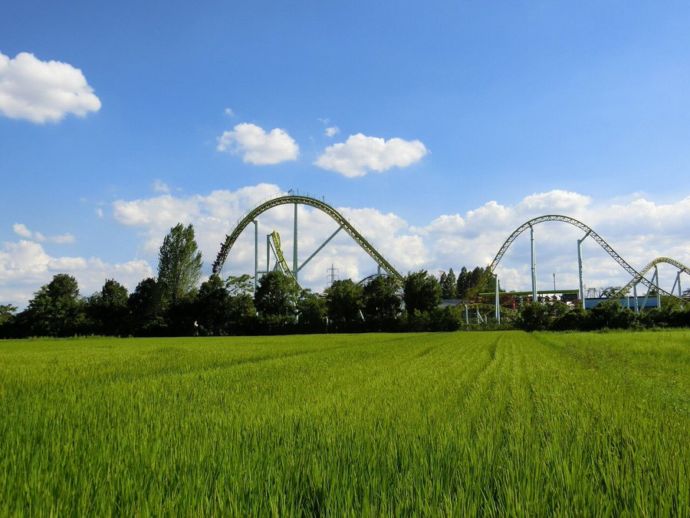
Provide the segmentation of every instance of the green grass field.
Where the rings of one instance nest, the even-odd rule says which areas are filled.
[[[100,339],[13,341],[0,342],[0,515],[50,514],[62,515],[157,514],[180,515],[353,514],[443,514],[690,515],[690,331],[592,334],[525,334],[521,332],[166,339]]]

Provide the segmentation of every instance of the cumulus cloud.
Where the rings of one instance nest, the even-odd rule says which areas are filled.
[[[143,240],[143,252],[152,254],[158,250],[165,234],[178,222],[194,224],[198,241],[204,253],[204,257],[208,261],[210,256],[216,253],[225,234],[230,232],[240,217],[252,208],[265,200],[284,193],[278,186],[270,184],[259,184],[254,186],[242,188],[235,191],[221,190],[214,191],[206,195],[177,196],[165,195],[133,200],[118,200],[113,203],[113,214],[116,221],[124,225],[140,229]]]
[[[333,137],[338,134],[340,130],[337,126],[332,126],[325,128],[324,132],[325,136],[329,137],[329,138]]]
[[[398,138],[393,138],[386,140],[382,138],[366,136],[360,133],[351,136],[343,143],[337,143],[327,147],[315,163],[319,168],[336,172],[350,178],[363,176],[370,172],[383,172],[395,167],[403,168],[411,165],[422,159],[428,152],[424,144],[418,140],[408,141]]]
[[[6,242],[0,248],[0,293],[2,293],[0,303],[11,303],[20,307],[24,307],[38,288],[50,281],[56,273],[66,273],[76,276],[82,294],[88,295],[100,289],[107,278],[114,278],[132,290],[141,279],[153,275],[152,269],[148,262],[143,260],[134,260],[121,263],[109,263],[97,258],[51,256],[46,252],[41,244],[34,241],[22,240],[16,242]]]
[[[225,131],[218,139],[217,150],[221,152],[228,152],[241,155],[244,162],[256,165],[272,165],[287,161],[297,160],[299,153],[299,147],[293,138],[283,129],[275,128],[268,132],[259,126],[249,123],[236,124],[232,131]]]
[[[573,192],[561,190],[553,190],[548,192],[533,194],[525,197],[520,204],[520,208],[527,210],[552,210],[569,211],[578,210],[587,207],[591,202],[591,197]]]
[[[30,230],[25,224],[19,223],[15,223],[13,226],[13,230],[18,236],[40,242],[48,242],[58,244],[73,244],[76,240],[73,234],[67,233],[49,236],[46,236],[40,232]]]
[[[101,103],[81,71],[69,64],[57,61],[42,61],[30,53],[21,52],[14,59],[0,53],[0,113],[12,119],[25,119],[35,123],[58,122],[70,113],[83,118],[90,112],[96,112],[101,108]]]
[[[227,107],[224,110],[224,114],[229,117],[234,117],[235,115],[234,111],[231,108]]]

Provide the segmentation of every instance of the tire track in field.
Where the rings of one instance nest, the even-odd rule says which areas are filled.
[[[495,409],[496,398],[491,397],[496,395],[496,391],[497,383],[505,363],[507,359],[507,355],[498,353],[503,350],[499,346],[503,339],[503,335],[498,335],[488,346],[488,356],[485,362],[481,365],[474,378],[470,383],[471,387],[463,396],[459,402],[459,408],[462,408],[467,412],[463,415],[465,423],[471,423],[477,418],[481,420],[486,419],[489,414]],[[487,405],[478,404],[478,403],[489,401],[493,404]]]
[[[449,412],[453,413],[462,412],[474,385],[495,359],[495,355],[490,352],[496,345],[492,342],[489,346],[488,356],[486,343],[482,343],[484,336],[477,335],[478,340],[468,346],[458,349],[457,335],[449,335],[448,341],[438,345],[435,351],[439,354],[432,354],[424,357],[416,362],[415,366],[426,368],[423,372],[413,371],[415,376],[422,376],[428,373],[427,384],[422,387],[421,397],[426,405],[425,409],[428,420],[445,422]]]
[[[656,410],[647,406],[652,403],[665,407],[672,415],[679,412],[690,417],[690,390],[678,392],[678,380],[684,371],[676,366],[650,361],[643,364],[633,361],[625,355],[625,350],[617,349],[615,344],[607,347],[606,338],[611,337],[615,340],[621,336],[617,333],[586,335],[586,342],[584,335],[555,335],[535,334],[534,338],[543,346],[571,365],[572,369],[583,374],[587,385],[591,387],[591,392],[604,399],[613,394],[624,396],[627,401],[647,402],[649,404],[638,404],[638,411],[655,416]],[[656,338],[656,334],[629,334],[629,339],[635,338],[641,340]]]
[[[572,355],[568,348],[581,347],[598,362],[596,354],[606,355],[606,345],[599,335],[535,335],[529,335],[534,345],[536,370],[531,374],[540,388],[537,408],[543,421],[541,428],[546,473],[542,482],[550,502],[559,502],[563,494],[588,493],[591,504],[605,507],[610,514],[654,515],[678,495],[681,485],[687,488],[687,477],[676,470],[687,458],[687,416],[681,416],[673,405],[667,408],[663,395],[647,389],[633,378],[636,373],[616,367],[615,363],[592,366],[590,360],[583,362]],[[653,498],[639,494],[639,488],[656,487]],[[670,466],[660,472],[658,459]],[[654,403],[645,406],[644,398],[654,399]],[[570,502],[577,515],[577,502]],[[576,341],[569,346],[558,341]],[[586,339],[585,343],[577,343],[577,339]]]
[[[459,445],[459,452],[465,473],[457,481],[459,485],[458,492],[462,499],[477,502],[479,514],[493,516],[507,511],[503,504],[503,490],[500,475],[504,469],[505,450],[507,441],[505,426],[508,413],[509,389],[505,383],[512,361],[513,353],[503,334],[499,334],[486,348],[487,361],[472,383],[472,387],[463,400],[463,413],[458,415],[457,426],[452,430],[454,442]]]
[[[322,354],[353,347],[351,344],[342,344],[327,348],[313,348],[296,350],[275,354],[261,354],[256,356],[233,358],[208,364],[181,363],[185,358],[176,357],[171,359],[175,363],[167,365],[152,365],[149,372],[122,370],[123,365],[117,365],[117,369],[91,375],[82,379],[82,383],[87,386],[92,384],[103,385],[119,383],[151,380],[173,376],[181,376],[196,375],[270,362],[274,360],[288,360],[306,356]],[[50,379],[49,384],[63,383],[64,379]],[[142,369],[142,361],[137,361],[133,368]],[[64,373],[69,378],[73,373],[68,370]],[[199,358],[193,355],[190,359]],[[186,353],[194,351],[185,350]],[[152,359],[159,358],[154,355]]]
[[[436,343],[421,350],[427,353],[419,357],[419,347],[401,341],[399,350],[384,349],[381,354],[354,364],[343,366],[333,376],[334,391],[338,392],[338,398],[325,402],[322,406],[334,406],[333,411],[337,413],[337,407],[356,407],[363,423],[378,415],[386,419],[396,419],[408,426],[428,428],[434,421],[445,422],[449,410],[456,412],[458,407],[456,400],[458,392],[465,393],[476,368],[478,357],[486,352],[486,345],[480,342],[458,348],[455,334],[441,335],[419,335],[422,340],[427,337]],[[359,379],[362,383],[352,384],[352,377]],[[400,394],[405,396],[405,402],[401,406]]]

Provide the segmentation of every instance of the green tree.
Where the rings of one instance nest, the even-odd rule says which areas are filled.
[[[549,329],[552,320],[551,317],[549,305],[537,302],[531,302],[523,305],[516,320],[516,323],[518,327],[526,331],[536,331]]]
[[[12,321],[15,315],[17,308],[12,305],[0,305],[0,326],[4,325]]]
[[[8,305],[0,305],[0,338],[8,337],[14,334],[16,331],[13,329],[16,318],[16,312],[17,308],[15,306],[7,304]]]
[[[399,314],[402,300],[400,294],[401,288],[401,284],[399,280],[392,276],[377,276],[370,280],[363,288],[364,310],[365,319],[369,322],[379,322],[377,323],[391,322],[396,319]]]
[[[466,298],[467,290],[469,286],[469,277],[467,269],[464,265],[458,275],[457,282],[457,288],[456,292],[458,297],[462,299]]]
[[[197,321],[202,334],[211,335],[222,335],[226,334],[229,323],[231,307],[230,295],[225,284],[219,276],[214,274],[206,281],[201,284],[197,297],[197,311],[198,317]]]
[[[298,300],[297,307],[299,318],[299,324],[300,328],[311,331],[321,331],[325,329],[325,325],[324,321],[327,313],[325,298],[306,289],[301,292]]]
[[[230,295],[233,296],[244,294],[248,294],[252,293],[254,288],[253,277],[247,274],[245,274],[238,276],[229,276],[226,281],[226,286]]]
[[[100,334],[111,335],[122,335],[127,333],[129,324],[128,291],[123,285],[112,279],[107,279],[104,284],[100,292],[89,298],[87,302],[87,314],[91,317],[95,332]]]
[[[165,326],[162,309],[160,288],[157,281],[152,278],[148,278],[139,282],[134,291],[129,297],[128,302],[128,307],[131,313],[133,322],[133,330],[135,334],[152,335],[159,334]]]
[[[254,325],[256,320],[256,309],[252,292],[254,288],[253,278],[249,275],[246,274],[238,276],[229,276],[226,282],[226,288],[230,296],[229,329],[234,334],[238,334],[250,331]]]
[[[441,296],[441,287],[437,279],[433,276],[429,274],[424,270],[412,273],[405,278],[403,287],[404,291],[403,297],[408,314],[414,314],[415,311],[422,312],[429,312],[436,308],[440,302]]]
[[[586,324],[589,329],[602,329],[606,328],[613,329],[624,329],[634,327],[636,322],[636,315],[632,310],[622,307],[618,300],[610,299],[611,300],[602,301],[589,311]]]
[[[451,267],[447,274],[444,273],[440,282],[442,290],[442,298],[447,299],[451,299],[456,298],[457,294],[457,282],[456,275]]]
[[[165,238],[159,252],[158,278],[163,306],[174,305],[191,295],[196,287],[201,274],[202,256],[198,249],[195,239],[193,226],[191,224],[185,227],[180,223],[171,229]]]
[[[364,307],[363,300],[363,288],[349,279],[344,280],[336,280],[330,287],[325,290],[325,295],[327,311],[329,319],[335,323],[349,323],[357,321],[361,321],[361,311]]]
[[[66,274],[56,274],[50,283],[41,287],[29,303],[26,313],[30,333],[37,336],[71,336],[82,330],[85,323],[84,305],[79,296],[78,284],[75,278]]]
[[[264,275],[261,279],[258,285],[255,296],[255,306],[262,317],[290,317],[296,315],[297,302],[300,291],[299,287],[292,276],[287,275],[279,271],[273,271]]]

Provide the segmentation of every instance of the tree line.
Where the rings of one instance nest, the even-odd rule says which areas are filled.
[[[590,310],[586,311],[582,308],[570,306],[561,302],[543,303],[538,302],[524,304],[516,314],[513,323],[515,327],[528,331],[589,331],[611,329],[653,329],[675,327],[690,327],[690,305],[682,305],[679,301],[669,298],[665,298],[661,307],[636,313],[633,309],[622,306],[618,300],[605,300]]]
[[[107,279],[100,291],[88,297],[81,297],[76,279],[68,274],[58,274],[36,292],[25,310],[18,313],[12,305],[0,305],[0,337],[100,335],[123,336],[164,336],[386,331],[449,331],[468,327],[468,314],[462,304],[438,307],[442,299],[460,299],[466,302],[481,302],[479,293],[494,292],[496,279],[484,268],[469,269],[462,267],[456,276],[452,268],[438,278],[424,270],[410,273],[401,280],[387,276],[376,276],[362,285],[349,279],[336,281],[321,294],[300,288],[291,275],[276,270],[263,275],[254,287],[254,279],[248,275],[222,277],[213,275],[201,284],[202,256],[197,246],[192,225],[178,224],[167,234],[159,251],[157,277],[142,280],[131,293],[115,279]],[[690,326],[690,310],[668,304],[662,309],[637,314],[610,300],[587,312],[560,302],[524,304],[515,310],[504,309],[503,327],[515,327],[527,330],[589,330],[607,328],[629,328]],[[496,327],[490,318],[484,318],[482,327]],[[485,315],[492,311],[486,303]]]
[[[232,276],[224,279],[215,274],[200,284],[202,256],[196,244],[193,226],[178,224],[167,234],[159,251],[157,277],[142,280],[131,293],[115,279],[107,279],[99,292],[82,298],[76,278],[67,274],[58,274],[36,292],[25,310],[18,312],[10,305],[0,306],[0,337],[99,335],[132,336],[263,334],[267,333],[432,330],[456,330],[462,325],[462,316],[458,308],[438,308],[441,298],[464,297],[479,289],[478,283],[483,276],[483,269],[468,270],[463,267],[457,278],[452,269],[442,274],[440,280],[425,270],[411,273],[401,281],[392,277],[377,276],[360,285],[349,279],[336,281],[321,294],[300,288],[291,275],[276,270],[263,275],[254,290],[254,279],[248,275]]]

